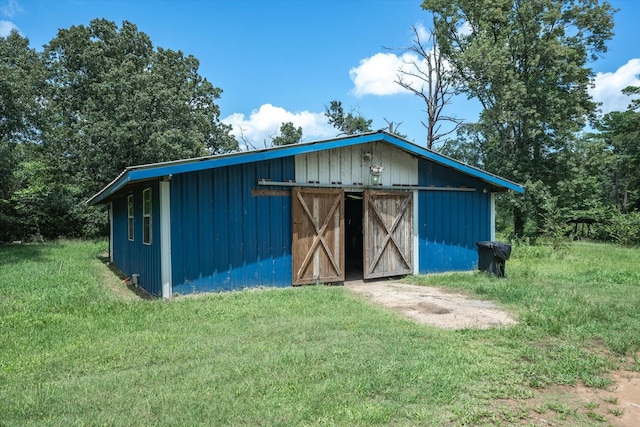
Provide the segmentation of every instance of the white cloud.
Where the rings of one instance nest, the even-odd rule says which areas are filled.
[[[370,57],[360,60],[359,66],[352,68],[349,73],[354,86],[351,92],[357,97],[368,95],[375,95],[382,96],[411,93],[395,82],[402,76],[404,82],[417,90],[425,83],[424,79],[411,76],[411,73],[427,77],[423,74],[428,70],[426,60],[414,52],[408,51],[399,55],[392,53],[377,53]],[[426,48],[430,42],[430,32],[422,23],[417,23],[415,27],[418,38]],[[432,49],[426,53],[432,55]],[[412,44],[417,43],[414,38]]]
[[[256,148],[262,148],[271,145],[272,137],[278,135],[282,123],[291,122],[297,127],[302,127],[304,141],[334,137],[337,133],[336,129],[329,125],[323,113],[314,113],[306,111],[298,112],[290,112],[281,107],[274,106],[270,104],[263,104],[258,110],[254,110],[248,117],[241,113],[235,113],[221,120],[224,123],[232,125],[234,134],[239,141],[243,149],[252,148],[246,145],[242,137]]]
[[[9,0],[3,3],[0,7],[0,11],[3,15],[8,17],[13,18],[19,13],[23,11],[23,9],[17,0]]]
[[[12,30],[20,31],[18,27],[12,22],[8,21],[0,20],[0,37],[6,37],[10,34]]]
[[[622,89],[628,86],[640,86],[640,79],[638,76],[640,73],[640,58],[633,58],[614,72],[600,72],[596,74],[594,81],[595,87],[591,88],[590,93],[594,101],[603,103],[600,108],[604,114],[614,111],[622,111],[626,110],[632,98],[621,93]]]
[[[358,97],[366,95],[376,95],[380,96],[412,93],[396,83],[400,77],[413,88],[417,90],[427,83],[426,76],[427,64],[424,58],[412,52],[407,52],[401,55],[390,53],[378,53],[369,58],[361,60],[359,66],[350,70],[350,75],[354,85],[353,94]],[[410,74],[420,75],[424,78],[415,77]],[[433,51],[427,53],[431,55]]]
[[[378,53],[370,57],[360,60],[359,66],[351,69],[349,73],[354,85],[353,94],[358,97],[366,95],[393,95],[408,92],[395,82],[398,77],[398,71],[404,64],[403,59],[398,55],[391,53]]]

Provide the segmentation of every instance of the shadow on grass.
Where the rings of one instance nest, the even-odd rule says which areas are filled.
[[[133,284],[128,276],[123,272],[116,267],[115,264],[110,261],[108,254],[104,253],[97,256],[98,260],[108,267],[110,271],[120,279],[121,279],[121,285],[127,289],[141,299],[146,300],[153,300],[157,298],[147,292],[142,288]]]
[[[46,253],[53,247],[61,246],[59,243],[48,243],[44,244],[36,243],[30,244],[32,243],[0,243],[0,265],[6,265],[24,262],[27,261],[31,262],[35,261],[38,262],[46,260]]]

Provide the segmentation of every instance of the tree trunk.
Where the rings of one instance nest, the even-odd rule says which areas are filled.
[[[515,237],[523,237],[524,234],[525,216],[521,209],[518,207],[513,207],[514,233]]]

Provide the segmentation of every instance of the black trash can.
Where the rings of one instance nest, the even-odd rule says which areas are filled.
[[[495,275],[498,277],[504,277],[505,273],[505,262],[509,259],[511,252],[511,245],[505,243],[490,241],[475,242],[478,247],[478,253],[479,257],[478,268],[481,271],[485,271]]]

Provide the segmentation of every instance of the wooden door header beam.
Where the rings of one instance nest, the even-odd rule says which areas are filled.
[[[479,190],[477,188],[467,187],[443,187],[429,186],[407,185],[394,185],[390,186],[376,185],[365,185],[358,183],[348,184],[338,183],[324,184],[316,182],[303,183],[292,181],[271,181],[267,179],[259,179],[257,183],[260,186],[293,187],[331,188],[354,189],[362,190],[367,189],[384,190],[439,191],[464,192],[474,192]]]

